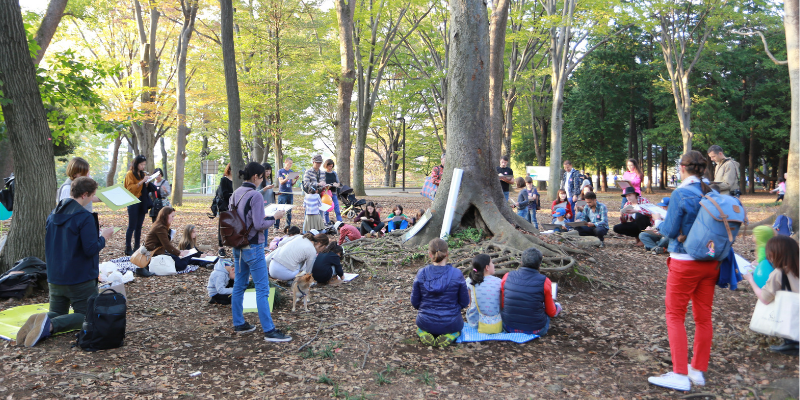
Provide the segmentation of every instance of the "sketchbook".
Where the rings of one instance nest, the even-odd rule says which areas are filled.
[[[582,200],[579,200],[575,202],[575,206],[578,207],[585,207],[587,205],[586,201]]]
[[[200,252],[195,248],[191,249],[190,249],[188,254],[185,256],[180,257],[181,259],[185,258],[190,257],[195,254],[197,254]]]
[[[329,212],[333,210],[334,208],[335,207],[331,204],[321,203],[319,209],[323,212]]]
[[[161,173],[160,171],[156,171],[155,173],[150,176],[149,177],[146,182],[147,183],[148,183],[152,181],[161,175]]]
[[[574,222],[568,222],[567,221],[566,226],[575,228],[573,227],[587,226],[587,222],[583,221],[576,221]]]
[[[563,226],[559,224],[549,224],[544,223],[540,224],[544,229],[549,230],[553,230],[557,228],[561,228],[564,229],[564,226]]]
[[[112,211],[116,211],[130,205],[140,203],[140,200],[134,196],[131,192],[126,189],[120,184],[106,188],[97,190],[96,194]]]
[[[557,203],[553,208],[555,209],[562,208],[566,209],[568,205],[568,202]]]
[[[299,172],[291,172],[286,175],[285,175],[284,179],[294,180],[298,178],[300,176]]]
[[[204,257],[193,257],[192,260],[215,263],[217,261],[219,257],[217,256],[206,256]]]
[[[620,180],[622,179],[615,181],[616,186],[622,190],[623,190],[628,187],[632,187],[632,184],[627,180]]]
[[[267,206],[266,206],[264,212],[265,210],[265,216],[270,217],[274,216],[275,215],[277,211],[281,210],[283,211],[287,211],[291,210],[294,206],[289,204],[271,204]]]
[[[552,283],[551,284],[551,292],[552,298],[555,302],[557,296],[558,284],[554,282]]]
[[[662,216],[662,218],[666,218],[667,214],[667,211],[660,207],[656,205],[650,204],[641,204],[640,207],[647,210],[651,212],[651,214],[656,214],[656,213]]]
[[[349,282],[359,276],[359,274],[348,273],[344,273],[343,278],[343,282]]]

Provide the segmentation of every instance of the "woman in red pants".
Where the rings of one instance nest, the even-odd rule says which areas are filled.
[[[671,255],[667,260],[668,272],[665,301],[667,329],[673,365],[673,372],[647,379],[651,384],[682,391],[690,390],[692,384],[699,386],[705,385],[704,374],[708,367],[713,335],[711,316],[715,286],[719,276],[719,261],[696,261],[684,251],[683,243],[697,216],[702,198],[689,187],[693,186],[706,194],[712,190],[701,180],[707,165],[702,153],[695,151],[690,151],[681,157],[679,169],[682,183],[670,196],[670,211],[658,230],[670,240],[668,249]],[[685,326],[685,321],[688,304],[691,299],[695,329],[692,364],[687,366],[688,352],[688,342]]]

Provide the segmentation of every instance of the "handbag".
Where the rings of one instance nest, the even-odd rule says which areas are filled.
[[[153,273],[160,276],[171,275],[176,275],[177,273],[174,261],[171,256],[167,255],[158,255],[160,256],[153,257],[150,263],[149,270]]]
[[[146,268],[150,264],[152,253],[145,248],[145,246],[142,246],[138,249],[137,249],[131,257],[130,260],[131,263],[140,268]]]
[[[489,316],[481,313],[476,296],[476,292],[477,288],[472,289],[472,295],[479,315],[478,326],[478,332],[485,334],[494,334],[503,332],[502,319],[501,315],[499,314],[493,316]]]
[[[432,181],[432,179],[429,175],[425,180],[423,187],[421,191],[421,195],[431,200],[434,200],[438,187],[438,185],[435,185]]]
[[[783,276],[782,285],[782,290],[776,292],[774,301],[769,304],[765,304],[758,300],[750,323],[750,330],[770,336],[775,336],[796,341],[800,340],[800,333],[799,329],[800,321],[800,294],[788,291],[789,287],[788,277],[782,272]]]

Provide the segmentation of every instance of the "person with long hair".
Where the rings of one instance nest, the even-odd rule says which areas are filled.
[[[627,170],[623,174],[622,179],[629,181],[637,194],[641,196],[641,184],[643,180],[643,173],[639,166],[638,161],[634,158],[629,158],[626,162],[626,166]],[[620,208],[624,207],[625,203],[627,202],[627,198],[623,198]]]
[[[344,280],[344,273],[341,264],[341,259],[344,253],[343,248],[334,242],[330,242],[317,256],[314,262],[311,273],[315,281],[321,284],[331,283],[331,281],[335,276],[340,280]]]
[[[750,284],[756,297],[764,304],[769,304],[773,302],[778,291],[783,290],[786,285],[792,293],[798,293],[800,286],[800,282],[798,278],[800,266],[800,248],[797,241],[788,236],[778,235],[770,238],[766,245],[766,257],[774,268],[763,287],[759,287],[752,273],[743,276]],[[784,344],[770,346],[771,351],[794,356],[798,356],[798,342],[790,339],[784,339]]]
[[[140,244],[142,226],[149,209],[153,205],[148,193],[156,190],[155,186],[151,183],[146,183],[149,174],[145,171],[146,163],[146,157],[142,155],[138,155],[134,159],[129,170],[124,179],[124,187],[140,200],[139,203],[127,206],[128,218],[128,226],[126,231],[125,254],[128,256],[132,255],[134,250],[139,248]],[[131,248],[131,240],[132,236],[134,240],[134,244]]]
[[[164,254],[169,256],[174,260],[176,271],[183,271],[189,264],[190,258],[186,257],[189,253],[189,250],[180,250],[172,245],[170,236],[171,226],[176,213],[172,207],[165,207],[160,210],[155,222],[152,226],[145,239],[145,248],[152,253],[153,257]],[[146,268],[137,268],[137,274],[141,276],[149,276],[153,273],[143,273]]]
[[[161,208],[170,206],[169,197],[171,193],[171,185],[167,179],[164,171],[160,168],[156,168],[152,174],[160,173],[153,181],[153,184],[156,190],[152,194],[153,207],[150,211],[150,215],[154,224]],[[159,207],[155,199],[161,199],[161,203]]]
[[[66,172],[67,178],[63,184],[59,188],[57,196],[57,203],[64,199],[70,198],[71,184],[73,181],[79,177],[88,177],[89,175],[90,165],[86,160],[80,157],[73,157],[67,165]],[[92,195],[91,201],[87,203],[85,207],[89,212],[93,212],[93,203],[102,201],[95,195]]]
[[[422,344],[429,346],[445,347],[454,342],[460,335],[464,322],[461,315],[461,309],[468,307],[470,302],[468,289],[462,272],[448,263],[448,245],[444,240],[436,238],[430,241],[428,246],[431,263],[418,271],[414,281],[411,296],[411,305],[419,311],[416,319],[417,333]]]
[[[374,202],[370,200],[366,205],[365,209],[358,214],[354,220],[355,224],[360,222],[360,232],[362,236],[368,236],[376,235],[384,227],[384,223],[381,220],[380,215]]]
[[[230,199],[234,191],[232,177],[231,165],[228,163],[225,168],[218,187],[218,194],[220,198],[218,213],[228,211]],[[218,229],[218,234],[219,256],[226,257],[227,255],[222,243],[222,239]]]
[[[696,260],[687,253],[683,244],[697,217],[702,197],[699,192],[705,195],[712,189],[702,181],[707,165],[706,160],[699,151],[689,151],[680,158],[679,171],[682,182],[671,194],[669,203],[670,210],[658,230],[670,239],[668,247],[670,255],[667,261],[668,272],[665,298],[667,330],[672,360],[673,371],[663,375],[651,377],[647,380],[652,384],[681,391],[690,391],[692,383],[701,387],[705,384],[704,373],[708,368],[713,335],[712,312],[715,288],[720,273],[719,261],[704,261]],[[691,299],[695,327],[693,357],[690,366],[687,362],[688,354],[688,341],[685,326],[685,322],[688,304]]]
[[[258,189],[261,194],[263,198],[265,207],[275,202],[274,195],[273,173],[271,164],[267,163],[262,164],[265,170],[264,179]]]
[[[489,255],[485,254],[479,254],[473,258],[471,265],[472,268],[466,281],[470,296],[470,304],[466,312],[467,324],[474,328],[478,327],[480,314],[490,316],[494,316],[500,314],[500,301],[501,279],[495,276],[495,267]]]
[[[337,221],[341,222],[342,218],[338,198],[338,194],[341,184],[337,172],[334,170],[335,164],[332,159],[326,159],[322,166],[325,168],[324,177],[325,182],[330,188],[328,193],[331,197],[333,204],[333,210]],[[325,212],[325,223],[330,225],[330,212]]]
[[[268,229],[275,224],[275,220],[283,217],[283,212],[279,211],[272,217],[265,217],[262,197],[256,188],[260,185],[264,178],[265,169],[260,163],[250,162],[238,173],[243,182],[241,186],[235,190],[230,199],[229,208],[235,208],[236,212],[246,226],[250,227],[248,240],[249,244],[239,248],[233,248],[233,257],[235,272],[234,285],[231,300],[232,317],[235,332],[240,333],[253,332],[257,328],[246,321],[243,314],[243,303],[244,293],[252,276],[256,291],[256,301],[259,317],[265,340],[272,342],[286,342],[291,341],[291,337],[276,329],[272,319],[268,300],[269,292],[269,277],[267,265],[264,255],[264,250]]]

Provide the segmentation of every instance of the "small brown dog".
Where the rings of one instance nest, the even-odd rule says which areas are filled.
[[[301,275],[296,276],[292,285],[293,305],[292,311],[295,312],[296,308],[296,303],[302,299],[305,311],[308,311],[307,304],[310,299],[310,288],[311,284],[314,280],[312,275],[305,273],[301,273]]]

